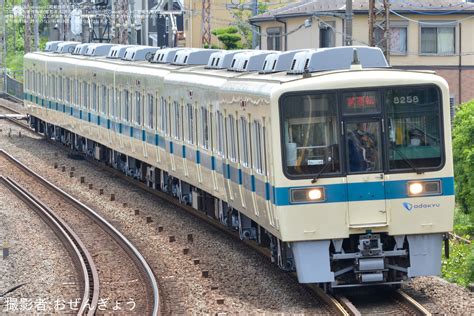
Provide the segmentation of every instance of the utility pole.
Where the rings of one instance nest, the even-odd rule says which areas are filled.
[[[252,48],[254,49],[257,47],[258,43],[258,36],[257,27],[254,25],[252,25]],[[258,15],[258,0],[252,0],[252,16],[254,16]]]
[[[24,13],[25,17],[24,22],[25,20],[24,39],[24,52],[28,54],[31,50],[31,25],[30,21],[31,15],[31,9],[30,0],[24,0],[23,4],[24,8]]]
[[[169,21],[168,26],[168,47],[174,47],[174,39],[173,28],[174,22],[173,20],[174,16],[171,12],[173,11],[173,0],[168,0],[168,6],[167,8],[170,13],[168,16]]]
[[[38,4],[38,0],[33,0],[33,8],[32,13],[33,11],[34,27],[34,32],[33,30],[34,36],[34,51],[38,51],[39,49],[39,21],[38,17],[39,11]]]
[[[3,74],[1,79],[0,79],[2,82],[0,92],[6,92],[6,44],[7,40],[6,27],[5,4],[5,0],[0,0],[0,2],[2,9],[2,13],[0,17],[0,67],[2,67]]]
[[[211,13],[211,1],[209,0],[202,0],[202,23],[201,21],[202,27],[202,38],[201,43],[203,47],[207,46],[210,47],[211,45],[211,29],[210,25]]]
[[[345,24],[344,43],[345,46],[352,46],[352,21],[353,11],[352,4],[352,0],[346,0]]]
[[[390,55],[390,5],[389,0],[383,0],[383,5],[377,8],[376,0],[369,0],[369,42],[370,46],[377,46],[382,49],[382,50],[388,62],[389,61]]]

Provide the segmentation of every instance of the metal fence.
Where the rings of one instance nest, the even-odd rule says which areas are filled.
[[[1,81],[0,87],[1,87],[0,91],[7,94],[8,96],[13,97],[21,101],[23,100],[24,91],[23,88],[23,83],[19,81],[7,74]]]

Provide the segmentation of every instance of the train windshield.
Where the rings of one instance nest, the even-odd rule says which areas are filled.
[[[304,95],[287,96],[284,100],[281,108],[284,130],[285,157],[286,173],[291,176],[302,176],[315,175],[325,173],[335,173],[340,172],[339,149],[339,142],[340,142],[338,129],[336,93],[332,94]]]
[[[316,178],[333,174],[369,172],[405,172],[439,168],[443,163],[441,105],[440,90],[433,86],[407,86],[405,87],[381,88],[364,91],[356,90],[321,93],[306,93],[285,95],[280,102],[280,108],[282,132],[283,165],[285,174],[290,178]],[[354,149],[356,144],[360,145],[360,155],[361,159],[357,160]],[[373,143],[372,147],[366,144]]]
[[[431,168],[440,166],[442,162],[442,154],[441,145],[442,141],[441,126],[441,105],[439,91],[433,87],[406,87],[386,90],[384,94],[386,109],[388,133],[388,166],[389,170],[399,170],[423,168]]]

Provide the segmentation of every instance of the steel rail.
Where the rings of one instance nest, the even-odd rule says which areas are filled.
[[[16,182],[8,177],[0,176],[0,180],[5,184],[7,188],[28,205],[38,214],[47,225],[49,225],[61,241],[70,254],[75,265],[80,274],[79,276],[83,284],[82,289],[83,293],[80,306],[77,315],[86,315],[90,316],[94,315],[97,308],[100,291],[98,273],[92,257],[81,240],[71,228],[47,206],[35,196]]]
[[[134,245],[121,233],[106,220],[96,212],[72,196],[50,182],[26,166],[4,150],[0,148],[0,154],[12,162],[26,173],[37,179],[45,186],[72,204],[90,218],[113,238],[126,252],[143,274],[148,282],[147,291],[149,295],[147,296],[153,298],[153,306],[150,311],[150,314],[154,316],[160,314],[160,301],[158,284],[151,268],[145,259]]]
[[[419,315],[431,316],[432,314],[427,309],[406,293],[398,289],[398,290],[395,291],[393,295],[402,303],[408,306],[412,309],[416,311]]]
[[[141,182],[129,177],[117,170],[109,167],[91,158],[86,156],[85,159],[105,171],[119,178],[124,180],[133,185],[138,187],[147,192],[173,205],[202,220],[213,227],[235,239],[242,242],[255,251],[266,258],[270,258],[271,255],[268,249],[262,247],[254,241],[248,240],[241,240],[238,233],[210,218],[204,213],[196,210],[190,206],[180,203],[173,197],[163,192],[151,188]],[[352,315],[346,309],[346,307],[333,296],[324,292],[321,288],[316,285],[305,285],[306,288],[329,306],[334,314],[344,316]],[[296,273],[292,273],[293,276],[296,280]],[[70,148],[69,152],[73,152]]]

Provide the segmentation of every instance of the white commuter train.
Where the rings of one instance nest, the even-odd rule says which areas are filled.
[[[54,42],[48,44],[48,51],[26,54],[25,59],[25,100],[32,127],[52,138],[111,165],[159,190],[167,192],[240,232],[241,239],[253,239],[270,249],[273,260],[284,270],[295,270],[301,283],[324,283],[334,288],[372,284],[396,284],[415,276],[440,274],[443,233],[453,230],[454,190],[448,84],[434,73],[390,69],[379,48],[351,47],[285,52],[263,51],[223,51],[179,48],[159,50],[145,47],[109,46]]]

